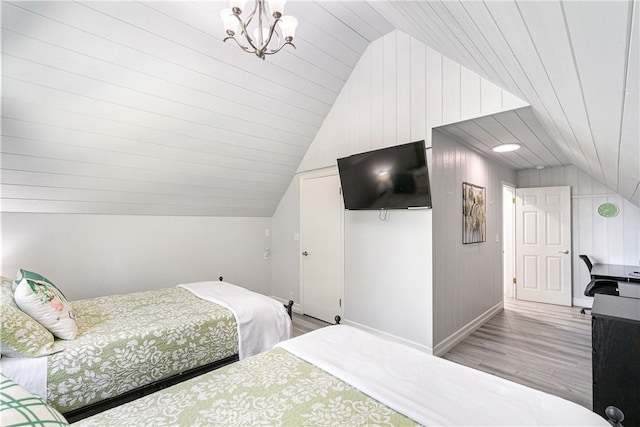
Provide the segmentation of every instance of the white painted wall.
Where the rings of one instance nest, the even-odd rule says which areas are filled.
[[[263,248],[269,246],[271,238],[265,238],[265,229],[271,227],[271,218],[172,217],[158,216],[141,216],[1,213],[2,252],[0,274],[13,278],[19,268],[30,269],[44,275],[61,288],[69,300],[175,286],[180,283],[216,279],[223,275],[225,280],[265,294],[270,294],[271,261],[263,259]]]
[[[432,209],[414,210],[394,210],[386,212],[386,220],[381,220],[378,211],[346,211],[345,216],[345,278],[344,317],[349,322],[399,337],[427,350],[431,351],[432,333],[432,287],[431,283],[432,261],[431,232]]]
[[[572,198],[572,227],[573,305],[591,307],[592,298],[583,296],[584,288],[591,278],[583,262],[577,256],[585,253],[595,262],[634,265],[640,265],[640,209],[636,206],[595,179],[573,166],[567,166],[538,170],[526,170],[518,172],[517,185],[522,188],[567,185],[571,186]],[[611,202],[619,206],[620,212],[615,218],[603,218],[597,214],[598,205],[606,202]]]
[[[503,183],[515,183],[516,176],[515,172],[482,155],[450,136],[434,130],[432,157],[433,237],[433,313],[434,325],[433,338],[434,349],[451,337],[462,338],[465,333],[471,332],[475,321],[498,306],[502,308],[503,296],[502,245]],[[462,182],[469,182],[486,188],[486,242],[472,244],[462,244]]]
[[[431,129],[444,123],[468,119],[526,105],[520,100],[404,33],[394,31],[372,43],[362,56],[342,90],[300,165],[295,181],[305,172],[336,166],[336,159],[352,154],[422,139],[431,147]],[[361,213],[347,213],[345,220],[345,319],[394,336],[429,350],[432,346],[431,293],[431,212],[392,212],[392,220],[384,224],[377,220],[377,212]],[[291,292],[297,294],[299,285],[299,253],[293,250],[291,235],[299,229],[299,184],[293,184],[283,198],[273,218],[274,229],[272,282],[275,296],[286,299]],[[417,266],[407,269],[407,265]]]

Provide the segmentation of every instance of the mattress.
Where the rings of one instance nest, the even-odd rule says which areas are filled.
[[[610,426],[606,421],[589,410],[569,401],[430,355],[347,326],[330,326],[281,343],[274,349],[86,419],[76,424],[81,426],[170,425],[468,425],[542,425]]]
[[[180,384],[86,419],[74,425],[87,426],[101,426],[214,425],[237,426],[262,425],[287,425],[291,426],[314,425],[418,425],[413,421],[394,411],[333,376],[280,348],[276,348]]]
[[[3,359],[3,372],[9,377],[21,382],[11,375],[10,366],[4,363],[25,363],[22,368],[32,374],[36,366],[43,366],[46,370],[40,379],[46,387],[46,399],[54,408],[63,413],[112,397],[185,371],[238,354],[238,331],[235,318],[230,310],[220,305],[204,300],[181,288],[169,288],[150,291],[94,298],[72,302],[79,329],[78,337],[74,340],[56,340],[54,346],[56,353],[42,358]]]

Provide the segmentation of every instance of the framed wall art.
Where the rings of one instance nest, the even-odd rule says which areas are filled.
[[[486,241],[486,208],[485,204],[486,198],[486,188],[469,183],[463,181],[462,188],[463,216],[463,244],[479,243]]]

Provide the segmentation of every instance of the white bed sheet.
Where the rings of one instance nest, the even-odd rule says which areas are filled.
[[[0,358],[0,371],[5,377],[10,378],[17,383],[30,392],[39,396],[46,400],[47,396],[47,355],[40,357],[26,357],[14,358],[4,357]]]
[[[239,360],[270,349],[279,342],[291,338],[291,321],[283,304],[269,297],[226,282],[218,281],[206,281],[177,285],[189,291],[201,298],[221,305],[228,309],[235,315],[238,326],[239,348]]]
[[[239,355],[241,359],[257,353],[271,349],[276,343],[291,338],[291,321],[283,305],[273,299],[225,282],[215,281],[178,285],[199,297],[221,305],[232,311],[237,320],[239,333]],[[47,356],[33,358],[10,358],[4,357],[0,358],[0,372],[32,393],[47,399]]]
[[[282,348],[344,381],[384,404],[423,425],[440,425],[489,426],[498,425],[609,426],[608,422],[588,409],[566,400],[492,375],[457,364],[381,338],[349,326],[339,325],[320,329],[277,345]]]

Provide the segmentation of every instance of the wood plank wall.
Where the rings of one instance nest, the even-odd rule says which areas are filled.
[[[637,1],[604,1],[590,2],[551,0],[547,1],[410,1],[371,2],[393,25],[428,45],[437,47],[441,52],[529,102],[546,130],[570,160],[564,164],[574,164],[640,206],[639,115],[639,25]]]
[[[433,290],[434,350],[439,349],[438,345],[462,332],[466,326],[475,322],[477,318],[490,311],[503,300],[502,247],[502,186],[504,182],[514,184],[516,173],[503,165],[480,154],[446,133],[434,131],[432,170],[433,230]],[[486,228],[486,241],[472,244],[462,244],[462,182],[469,182],[485,188]]]
[[[577,256],[585,253],[595,262],[636,265],[640,265],[640,209],[627,200],[587,174],[573,166],[566,166],[537,170],[520,170],[517,175],[517,186],[524,188],[532,187],[570,185],[572,193],[572,237],[573,305],[590,306],[592,301],[583,295],[584,288],[591,278],[584,264]],[[606,202],[614,203],[620,207],[620,213],[612,218],[603,218],[597,214],[598,205]]]
[[[441,125],[522,107],[527,104],[499,87],[402,32],[394,31],[371,44],[362,56],[342,90],[299,167],[297,172],[302,172],[335,165],[337,158],[357,153],[423,139],[431,146],[431,129]]]
[[[524,102],[402,32],[394,31],[371,44],[359,61],[311,145],[298,170],[298,175],[320,168],[335,167],[337,158],[361,152],[423,139],[431,146],[432,128],[450,122],[469,119],[524,106]],[[394,248],[393,259],[402,259],[404,264],[421,265],[420,272],[402,276],[402,280],[393,280],[392,287],[387,279],[402,266],[389,260],[389,255],[380,250],[373,255],[359,239],[346,240],[356,243],[345,246],[345,292],[345,318],[415,343],[422,348],[432,349],[432,325],[438,321],[431,318],[431,211],[408,211],[392,216],[389,222],[378,221],[378,212],[359,212],[357,219],[345,221],[345,236],[376,236],[376,246]],[[290,236],[299,230],[298,206],[290,200],[299,200],[299,187],[291,186],[284,198],[288,203],[279,207],[274,216],[274,265],[297,265],[298,269],[273,269],[272,283],[299,283],[299,251],[288,250],[286,254],[279,252],[277,236]],[[395,243],[405,235],[405,241],[413,241],[419,233],[429,244],[400,246]],[[389,310],[387,302],[394,297],[407,304],[397,310]],[[376,321],[358,313],[374,313]],[[463,314],[455,324],[464,322],[469,314]],[[402,298],[401,295],[420,295],[420,298]],[[357,257],[359,262],[349,263],[350,257]],[[293,288],[289,291],[297,295],[298,290]],[[290,262],[283,261],[279,256],[288,258]],[[279,289],[286,296],[287,289]],[[279,218],[287,218],[286,224]]]

